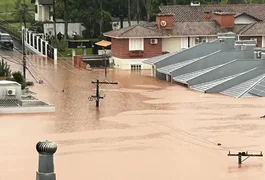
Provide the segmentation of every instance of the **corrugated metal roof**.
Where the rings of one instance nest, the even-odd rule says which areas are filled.
[[[260,97],[264,97],[265,95],[265,78],[264,78],[258,82],[249,92],[249,93]]]
[[[241,75],[247,72],[242,72],[244,73],[240,73],[230,76],[226,77],[212,81],[196,85],[192,86],[190,86],[190,88],[198,91],[204,92],[209,89],[221,84],[225,82]]]
[[[258,96],[253,95],[248,92],[244,94],[240,97],[243,98],[251,98],[256,97],[257,99]]]
[[[204,69],[199,70],[194,72],[189,73],[180,75],[180,76],[173,77],[173,80],[181,83],[187,84],[187,81],[199,76],[211,71],[216,69],[224,65],[223,63],[223,65],[219,65]]]
[[[192,63],[200,60],[213,55],[221,51],[222,50],[218,50],[218,51],[208,54],[208,55],[197,58],[192,59],[190,60],[184,61],[177,63],[162,67],[163,68],[158,68],[157,70],[158,72],[170,75],[171,72],[181,68]]]
[[[196,58],[194,59],[193,59],[177,63],[171,65],[165,66],[161,68],[158,68],[157,71],[161,73],[168,74],[170,75],[170,71],[171,72],[185,66],[194,62],[200,59],[201,58]]]
[[[247,95],[249,90],[250,90],[252,86],[256,84],[258,82],[265,77],[265,73],[261,75],[249,80],[245,82],[232,87],[221,92],[219,93],[234,97],[238,97],[236,98],[243,96],[245,94]]]
[[[160,56],[158,56],[151,58],[148,59],[143,61],[144,64],[148,64],[153,65],[158,62],[166,59],[167,58],[172,56],[184,50],[181,50],[176,52],[164,54]]]

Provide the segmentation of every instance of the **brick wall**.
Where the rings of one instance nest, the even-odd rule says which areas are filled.
[[[215,13],[214,16],[214,18],[221,27],[228,28],[233,28],[234,26],[234,14],[223,14]]]
[[[142,58],[148,58],[157,56],[162,55],[162,39],[158,39],[158,43],[156,44],[150,44],[150,39],[144,39],[144,51],[140,57],[134,57],[130,56],[129,47],[129,39],[112,39],[112,56],[115,57],[126,59],[130,59],[137,58],[137,59]]]
[[[157,15],[156,18],[156,23],[159,28],[164,29],[172,29],[174,26],[173,15]],[[166,21],[166,23],[167,23],[165,27],[162,27],[160,24],[161,21]]]

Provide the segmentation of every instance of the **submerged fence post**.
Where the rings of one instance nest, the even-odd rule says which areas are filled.
[[[48,140],[42,142],[38,142],[36,145],[36,150],[38,151],[39,155],[38,171],[36,173],[36,180],[56,180],[56,175],[54,171],[54,162],[53,155],[57,150],[57,146],[54,142],[46,141]]]

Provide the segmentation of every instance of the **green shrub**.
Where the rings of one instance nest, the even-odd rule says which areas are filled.
[[[20,84],[21,84],[21,88],[24,89],[25,89],[26,85],[26,83],[22,74],[19,70],[18,72],[13,72],[12,74],[14,82],[15,81]]]
[[[0,62],[0,77],[10,77],[11,73],[10,66],[6,63],[8,62],[4,62],[3,58]]]

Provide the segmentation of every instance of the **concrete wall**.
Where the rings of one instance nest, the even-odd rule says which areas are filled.
[[[173,38],[166,38],[162,39],[162,51],[165,52],[167,52],[165,51],[172,53],[170,52],[175,52],[181,50],[181,38],[175,37]]]
[[[21,99],[21,86],[19,85],[13,84],[9,84],[11,85],[1,85],[0,88],[0,99]],[[13,96],[8,96],[7,93],[8,89],[14,89],[15,91],[15,95]]]
[[[258,76],[264,74],[264,69],[260,69],[262,68],[258,69],[255,69],[248,72],[238,77],[232,79],[228,81],[214,87],[210,89],[206,90],[206,93],[210,93],[219,92],[223,91],[233,86],[235,86],[241,83],[245,82]]]
[[[113,30],[117,30],[120,29],[120,21],[115,21],[111,22],[112,24],[112,28]],[[129,22],[127,21],[123,21],[123,28],[129,27]],[[140,25],[143,25],[147,23],[146,21],[139,21],[139,26]],[[131,21],[131,25],[134,26],[132,25],[137,25],[138,23],[137,21]]]
[[[218,65],[224,64],[229,62],[235,59],[244,59],[248,58],[249,59],[253,57],[253,52],[249,53],[242,53],[242,51],[238,52],[219,52],[210,56],[204,58],[200,60],[193,63],[171,72],[172,77],[178,76],[184,74],[200,70],[212,67]]]
[[[114,67],[120,69],[129,70],[131,69],[131,65],[141,65],[141,69],[152,69],[152,66],[147,64],[143,64],[142,61],[147,59],[123,59],[115,57],[111,57],[111,59],[114,63],[115,64]]]
[[[217,69],[216,68],[214,72],[209,72],[202,75],[193,79],[188,81],[189,86],[193,86],[194,85],[212,81],[226,77],[233,75],[250,70],[251,69],[257,67],[265,67],[265,61],[259,60],[247,59],[249,60],[238,60],[226,65],[221,67]]]
[[[83,35],[82,36],[82,31],[85,30],[85,27],[80,24],[82,23],[68,23],[68,35],[69,37],[73,37],[73,32],[76,32],[78,35],[82,37]],[[51,32],[53,36],[54,34],[54,27],[53,23],[45,23],[44,26],[44,34]],[[65,24],[63,23],[58,23],[57,21],[56,25],[56,29],[57,33],[62,32],[60,33],[64,34]]]
[[[19,114],[24,113],[22,114],[38,113],[48,113],[55,112],[55,106],[50,105],[48,106],[32,107],[14,107],[0,108],[0,114]]]

